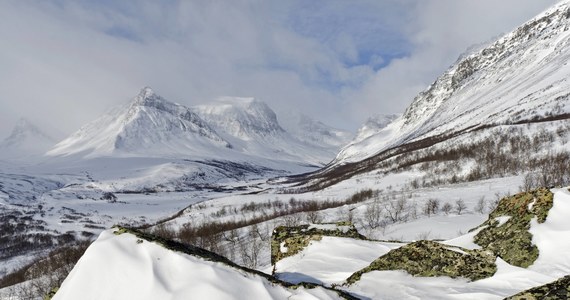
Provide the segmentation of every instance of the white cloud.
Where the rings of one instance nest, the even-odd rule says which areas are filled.
[[[413,7],[411,13],[415,18],[405,26],[406,35],[413,46],[410,54],[405,57],[393,60],[387,67],[379,70],[366,81],[361,88],[345,91],[346,96],[357,100],[359,104],[352,106],[352,116],[361,116],[371,111],[381,113],[402,112],[418,93],[429,85],[457,59],[459,55],[472,45],[488,41],[492,38],[512,30],[556,2],[552,0],[534,1],[506,0],[499,1],[491,0],[470,1],[466,0],[423,0],[418,2]]]
[[[403,110],[416,93],[432,81],[468,46],[510,29],[547,7],[554,1],[519,0],[491,1],[445,0],[325,1],[283,1],[238,0],[234,1],[108,1],[0,2],[0,17],[3,21],[0,31],[0,135],[7,135],[13,123],[22,115],[41,124],[49,124],[69,133],[109,108],[134,96],[143,85],[150,85],[168,99],[189,105],[201,103],[225,95],[258,97],[278,109],[303,108],[305,112],[325,121],[354,129],[370,114]],[[374,70],[387,63],[385,68]]]

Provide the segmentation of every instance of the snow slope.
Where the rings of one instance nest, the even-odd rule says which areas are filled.
[[[302,281],[328,285],[335,284],[341,284],[353,273],[367,266],[374,260],[392,249],[397,248],[403,244],[360,240],[338,237],[328,237],[324,236],[320,241],[311,241],[310,245],[299,254],[285,258],[277,262],[275,268],[276,276],[285,281],[293,283],[298,283]]]
[[[413,141],[444,134],[469,130],[485,125],[510,124],[534,120],[561,117],[567,118],[570,112],[569,89],[570,66],[567,62],[570,58],[570,5],[568,1],[561,2],[493,43],[462,57],[429,87],[417,96],[401,118],[365,138],[357,139],[342,150],[335,159],[336,164],[359,161],[387,149]]]
[[[158,244],[141,239],[129,233],[115,235],[112,230],[107,230],[92,244],[64,282],[53,299],[160,299],[313,299],[341,299],[336,293],[322,288],[308,289],[302,287],[291,289],[269,281],[266,277],[225,264],[198,256],[166,249]]]
[[[568,188],[552,190],[554,194],[554,203],[545,222],[540,224],[533,220],[530,230],[533,236],[533,243],[539,248],[539,258],[527,269],[513,266],[498,258],[496,262],[498,270],[492,277],[475,281],[445,277],[414,277],[403,271],[375,271],[364,274],[360,281],[352,285],[344,286],[346,290],[365,299],[500,299],[535,286],[539,286],[570,274],[570,243],[568,239],[570,232],[570,193]],[[399,245],[379,242],[355,241],[345,238],[323,237],[322,241],[313,241],[302,251],[277,263],[276,268],[279,278],[293,282],[304,278],[327,285],[338,284],[344,281],[341,277],[351,272],[372,261]],[[476,231],[442,242],[448,244],[473,249],[480,248],[472,241]]]

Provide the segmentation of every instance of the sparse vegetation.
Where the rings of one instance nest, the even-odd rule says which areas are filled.
[[[85,240],[69,246],[62,247],[52,251],[47,256],[42,257],[31,263],[15,271],[0,279],[0,288],[10,287],[8,293],[21,300],[44,298],[44,296],[53,295],[58,288],[90,244],[90,241]],[[17,286],[13,286],[19,283],[23,283]]]
[[[448,134],[444,134],[410,142],[384,151],[363,161],[334,166],[306,176],[292,177],[291,181],[300,181],[299,185],[308,184],[290,192],[300,192],[318,190],[361,173],[375,171],[384,175],[412,170],[422,171],[426,174],[421,178],[416,178],[409,183],[412,188],[440,186],[446,184],[475,181],[497,177],[522,174],[530,172],[542,174],[539,178],[540,186],[562,186],[570,183],[570,151],[553,152],[547,147],[556,141],[566,143],[570,134],[570,124],[558,121],[568,117],[565,115],[560,117],[552,116],[530,120],[520,120],[515,124],[482,126]],[[469,136],[468,141],[458,142],[454,140]],[[533,126],[539,130],[526,130],[525,127]],[[550,127],[540,127],[541,122],[546,122]],[[559,124],[554,129],[551,124]],[[464,166],[473,166],[468,169]]]

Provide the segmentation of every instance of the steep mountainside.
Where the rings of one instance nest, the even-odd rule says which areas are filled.
[[[344,149],[335,160],[339,163],[352,162],[378,153],[383,150],[424,138],[468,130],[484,125],[508,124],[561,116],[567,116],[570,112],[569,97],[570,83],[568,79],[570,68],[567,62],[570,57],[570,14],[568,1],[564,1],[557,5],[489,45],[462,58],[452,66],[428,88],[417,96],[402,117],[389,126],[366,139],[361,143],[356,143]],[[365,146],[372,143],[377,146],[373,149],[369,149]]]
[[[529,124],[538,124],[533,130],[544,131],[559,125],[549,125],[570,118],[570,82],[568,78],[570,67],[567,62],[570,58],[570,2],[563,1],[488,46],[464,56],[424,91],[417,96],[402,116],[383,128],[351,143],[340,152],[332,163],[324,169],[304,179],[322,186],[330,185],[333,181],[325,182],[332,177],[350,177],[355,174],[372,170],[381,162],[401,154],[428,148],[455,139],[455,146],[479,139],[478,135],[489,135],[492,128],[521,131],[516,125]]]

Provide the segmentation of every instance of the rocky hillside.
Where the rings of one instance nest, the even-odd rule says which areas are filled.
[[[425,151],[446,151],[451,146],[458,148],[469,145],[485,149],[486,144],[476,144],[471,141],[483,141],[498,133],[508,135],[521,130],[532,137],[540,132],[560,131],[561,140],[550,139],[541,144],[547,149],[567,152],[564,146],[567,142],[565,120],[570,119],[569,82],[570,66],[566,63],[570,56],[570,2],[563,1],[550,9],[485,47],[462,57],[424,91],[417,96],[402,116],[386,126],[355,141],[343,148],[332,163],[323,169],[310,175],[294,179],[303,186],[313,189],[326,187],[353,176],[382,168],[382,164],[403,154],[425,156]],[[428,161],[442,161],[446,158],[425,158],[408,165]],[[460,173],[468,168],[462,166]],[[501,174],[493,174],[489,176],[501,176]],[[540,148],[533,152],[539,154]],[[522,172],[524,168],[520,168],[517,172]]]
[[[414,295],[424,299],[451,299],[456,296],[478,295],[478,299],[492,299],[512,295],[527,289],[550,282],[568,274],[570,267],[565,257],[570,251],[570,243],[564,238],[570,231],[570,223],[566,220],[570,212],[570,192],[567,188],[550,190],[542,188],[502,198],[496,209],[490,213],[488,220],[461,237],[445,241],[424,240],[397,245],[378,241],[362,242],[349,236],[335,235],[325,238],[313,238],[316,234],[297,228],[281,228],[273,233],[272,252],[284,252],[282,260],[274,260],[274,273],[281,278],[296,282],[303,277],[309,281],[340,285],[333,273],[349,274],[344,279],[343,289],[363,297],[378,298],[406,298]],[[566,295],[567,291],[561,284],[565,279],[561,281],[527,291],[511,299],[535,299],[523,297],[530,295]],[[356,269],[357,264],[338,265],[335,260],[341,250],[345,259],[358,261],[369,259],[369,265]],[[379,257],[370,259],[367,248],[382,249]],[[353,253],[342,251],[347,240],[360,247],[353,246]],[[293,230],[294,242],[282,238],[283,234]],[[311,263],[319,263],[319,268],[310,268]],[[321,262],[327,258],[331,260],[329,266]],[[388,286],[401,286],[401,289],[389,289]],[[317,248],[322,253],[315,253]]]

